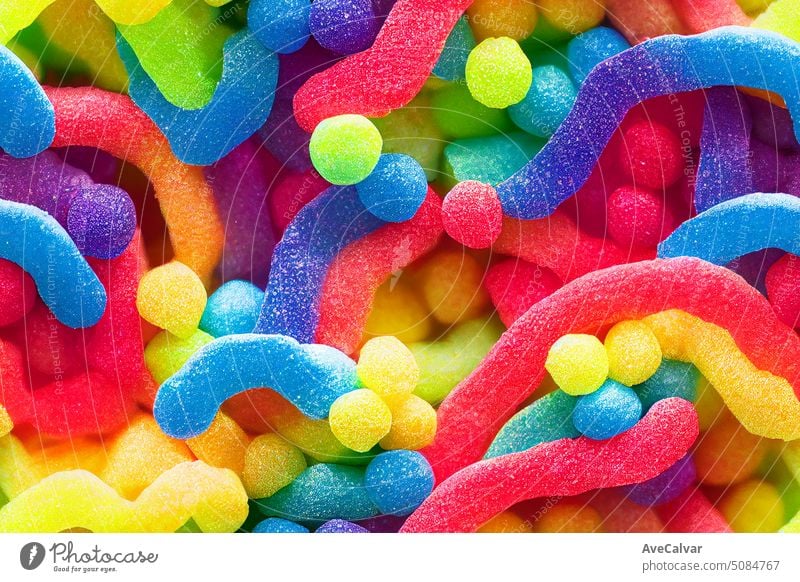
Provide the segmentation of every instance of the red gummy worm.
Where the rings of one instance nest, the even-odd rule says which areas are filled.
[[[460,469],[480,459],[496,433],[525,400],[534,392],[544,377],[544,363],[550,346],[561,336],[571,333],[597,333],[605,327],[622,320],[637,319],[669,309],[680,309],[729,331],[740,349],[756,367],[787,379],[800,395],[800,338],[787,326],[778,320],[771,306],[761,294],[735,273],[695,258],[682,257],[673,259],[661,259],[617,266],[591,273],[570,283],[535,305],[506,331],[478,368],[452,391],[438,409],[438,427],[435,442],[423,451],[433,467],[438,481],[442,481]]]
[[[91,87],[72,88],[47,88],[46,92],[55,109],[56,117],[56,134],[52,147],[85,146],[97,148],[137,166],[151,181],[169,232],[176,259],[193,269],[204,282],[208,283],[222,253],[223,229],[217,211],[212,191],[203,176],[202,169],[181,163],[173,154],[166,139],[153,122],[128,97]]]
[[[666,525],[666,531],[674,533],[728,533],[732,531],[729,525],[723,516],[705,496],[702,492],[696,489],[690,489],[672,501],[656,508],[657,512]]]
[[[673,0],[674,7],[691,34],[700,33],[724,26],[734,25],[749,26],[752,19],[746,15],[735,0]]]
[[[300,127],[311,133],[319,122],[327,118],[343,114],[360,114],[373,117],[386,115],[391,111],[407,104],[422,88],[433,69],[451,31],[472,0],[397,0],[370,49],[348,57],[328,69],[313,76],[296,92],[293,103],[295,117]]]
[[[591,490],[641,482],[659,474],[685,455],[699,433],[696,413],[691,402],[676,398],[658,401],[641,421],[630,430],[605,441],[597,441],[583,437],[575,439],[563,439],[542,444],[522,452],[497,457],[476,463],[460,471],[442,483],[405,522],[401,532],[473,532],[497,514],[523,500],[543,497],[576,495]]]
[[[438,242],[443,231],[441,216],[441,200],[430,188],[424,203],[412,219],[403,223],[390,223],[346,247],[337,257],[329,269],[323,290],[320,307],[320,316],[316,334],[316,342],[333,346],[348,354],[354,353],[359,345],[376,290],[390,274],[407,266],[431,250]]]

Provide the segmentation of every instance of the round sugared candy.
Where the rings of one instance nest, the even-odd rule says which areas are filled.
[[[425,171],[415,159],[405,154],[383,154],[372,172],[362,181],[357,184],[356,189],[360,200],[373,215],[387,222],[403,222],[412,218],[423,203],[428,189]]]
[[[311,159],[315,168],[323,178],[332,184],[341,185],[351,185],[362,181],[370,174],[379,162],[382,145],[382,139],[380,133],[371,121],[360,115],[346,114],[323,120],[314,130],[309,145]]]
[[[604,343],[607,352],[609,364],[609,377],[629,387],[644,382],[657,371],[662,361],[662,353],[660,345],[655,335],[649,327],[640,321],[631,320],[619,322],[609,330]]]
[[[658,476],[648,480],[631,486],[627,488],[628,499],[640,505],[647,506],[659,505],[674,500],[695,483],[697,474],[691,455],[687,455]]]
[[[698,383],[700,376],[698,371],[693,364],[675,360],[663,359],[654,374],[642,383],[634,387],[643,405],[645,412],[656,402],[669,397],[679,397],[692,402],[696,399]],[[698,406],[698,414],[702,415]],[[712,388],[710,392],[717,393]]]
[[[37,293],[34,281],[28,273],[15,263],[0,258],[0,327],[16,322],[33,309],[36,303]]]
[[[467,10],[467,19],[476,36],[480,40],[500,36],[507,36],[517,41],[521,41],[529,37],[536,27],[538,16],[536,4],[529,0],[474,0]]]
[[[485,39],[471,51],[466,64],[466,77],[467,85],[474,99],[490,108],[502,109],[520,102],[524,99],[531,85],[532,79],[532,70],[530,62],[516,41],[507,37]]]
[[[264,292],[259,288],[248,281],[238,280],[232,280],[222,285],[209,297],[199,325],[200,329],[215,337],[219,337],[227,335],[249,333],[254,329],[264,297]]]
[[[598,25],[605,18],[605,0],[537,0],[536,3],[545,19],[556,28],[567,32],[573,35],[577,35]]]
[[[385,452],[378,455],[367,466],[364,479],[364,484],[369,496],[382,513],[401,516],[410,514],[430,495],[434,485],[433,470],[425,457],[416,451],[397,450]]]
[[[198,329],[196,332],[186,338],[180,338],[167,331],[159,332],[147,345],[144,352],[145,363],[158,384],[162,383],[178,371],[192,355],[205,345],[213,341],[214,337]]]
[[[357,524],[345,520],[335,519],[325,523],[317,529],[315,533],[327,533],[331,534],[354,533],[369,533],[369,531]]]
[[[666,207],[663,195],[642,187],[622,186],[612,193],[607,202],[608,223],[607,227],[610,235],[613,239],[625,248],[638,247],[654,247],[671,233],[674,222],[670,210]]]
[[[392,423],[390,431],[379,443],[384,450],[395,450],[399,449],[418,450],[430,444],[434,440],[437,422],[436,411],[427,401],[413,394],[398,394],[386,397],[385,401],[391,412],[392,418]]]
[[[501,204],[496,191],[491,185],[472,180],[467,180],[456,184],[445,197],[442,206],[442,218],[444,227],[449,236],[458,242],[470,248],[481,249],[490,247],[498,238],[502,229],[502,221],[503,213]]]
[[[310,0],[252,0],[247,11],[248,26],[258,40],[269,49],[279,54],[288,54],[300,50],[307,42],[310,34],[309,25]]]
[[[269,497],[296,479],[307,467],[305,458],[301,450],[277,434],[269,433],[256,437],[248,446],[245,453],[244,466],[241,478],[249,497],[254,498],[260,498]]]
[[[400,340],[392,336],[384,336],[370,339],[361,349],[356,369],[358,377],[362,384],[383,397],[394,394],[409,394],[413,392],[420,377],[420,371],[413,354]]]
[[[596,440],[604,440],[615,436],[631,428],[639,421],[642,411],[642,405],[636,394],[632,389],[613,380],[607,380],[597,391],[579,398],[574,408],[572,418],[575,428],[587,437]]]
[[[371,46],[380,28],[380,22],[374,11],[372,0],[317,0],[311,5],[309,23],[309,28],[316,41],[323,47],[333,52],[344,55],[351,54],[363,51]]]
[[[84,255],[105,259],[117,257],[128,247],[136,228],[136,211],[132,201],[126,192],[112,185],[97,185],[86,188],[81,188],[72,201],[67,217],[67,229],[71,237]]]
[[[565,392],[574,396],[589,394],[599,389],[608,378],[609,362],[606,349],[597,337],[584,334],[568,334],[557,340],[550,349],[546,358],[545,367],[557,385]]]
[[[533,79],[530,87],[525,97],[521,102],[509,107],[509,115],[516,125],[525,131],[538,137],[549,138],[556,130],[569,113],[575,101],[577,92],[569,75],[565,70],[555,65],[549,64],[533,68]]]
[[[251,533],[309,533],[309,530],[304,526],[288,520],[280,518],[268,518],[258,523],[253,529]]]
[[[719,508],[734,531],[742,533],[775,533],[784,523],[784,503],[780,493],[774,485],[756,480],[750,480],[734,486],[727,490],[719,502]]]
[[[149,271],[141,279],[137,294],[136,305],[140,315],[147,321],[184,339],[192,335],[197,329],[207,302],[207,295],[202,282],[194,271],[179,261],[172,261]]]
[[[359,389],[340,396],[333,404],[330,410],[329,421],[332,432],[343,445],[357,452],[366,452],[378,443],[390,431],[392,419],[390,409],[386,404],[375,392],[365,389]]]
[[[599,63],[629,48],[630,45],[621,34],[612,28],[598,26],[579,35],[570,40],[567,46],[567,59],[572,77],[577,84],[581,85],[591,70]]]
[[[683,160],[680,140],[670,129],[660,123],[649,121],[640,121],[630,126],[623,134],[620,146],[620,162],[632,178],[635,186],[657,189],[662,189],[675,183],[683,173]]]

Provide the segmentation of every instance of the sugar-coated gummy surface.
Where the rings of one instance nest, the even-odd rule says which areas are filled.
[[[770,267],[765,278],[765,285],[768,298],[779,318],[790,327],[796,328],[800,322],[800,294],[796,291],[800,282],[800,273],[798,273],[798,256],[791,253],[787,253]]]
[[[795,234],[800,226],[800,199],[788,194],[770,194],[756,193],[742,196],[716,205],[680,225],[673,234],[659,245],[659,257],[695,256],[716,264],[724,265],[737,258],[752,252],[768,248],[778,248],[794,254],[800,254],[800,245]]]
[[[199,324],[200,329],[215,337],[219,337],[228,335],[249,333],[254,328],[263,298],[263,291],[248,281],[232,280],[219,287],[208,299]]]
[[[356,184],[367,178],[376,167],[381,158],[382,139],[380,133],[371,121],[362,115],[345,114],[323,120],[315,128],[309,143],[309,151],[312,163],[319,174],[329,182],[336,185],[351,185]]]
[[[464,80],[466,63],[470,52],[476,44],[474,35],[467,19],[460,18],[447,38],[445,45],[432,72],[438,77],[448,81]]]
[[[390,431],[379,442],[382,449],[389,450],[396,450],[400,449],[417,450],[429,445],[434,440],[436,429],[436,411],[428,402],[413,394],[397,394],[383,398],[390,410],[392,419]]]
[[[518,41],[522,41],[533,33],[539,19],[538,7],[533,3],[523,0],[474,0],[467,10],[466,18],[475,32],[476,36],[482,40],[489,37],[508,36]]]
[[[347,55],[363,51],[371,46],[380,27],[380,22],[375,13],[372,0],[317,0],[311,6],[309,14],[309,28],[316,41],[323,47],[335,53]]]
[[[531,64],[517,42],[510,38],[502,36],[498,38],[488,38],[477,45],[470,53],[465,68],[466,82],[471,94],[477,101],[490,108],[502,109],[518,103],[524,99],[531,85],[532,77]]]
[[[118,49],[130,78],[129,92],[134,102],[152,119],[167,138],[174,153],[183,162],[196,165],[206,165],[216,162],[252,135],[266,122],[272,107],[278,76],[278,57],[255,39],[246,28],[225,40],[222,76],[210,100],[202,108],[187,110],[173,104],[165,98],[137,60],[135,55],[122,36],[118,36]]]
[[[311,0],[254,0],[250,3],[247,13],[247,21],[249,29],[253,31],[253,35],[268,49],[277,53],[286,54],[298,51],[305,45],[309,38],[309,13],[311,5]]]
[[[484,457],[487,459],[507,454],[520,452],[531,448],[540,444],[565,438],[577,438],[581,434],[575,427],[572,421],[572,415],[577,399],[560,390],[555,391],[540,398],[514,415],[502,428],[492,442]]]
[[[657,401],[668,397],[679,397],[692,402],[696,399],[700,375],[695,366],[689,363],[664,358],[655,373],[642,383],[634,386],[645,411]]]
[[[355,523],[339,519],[335,519],[326,522],[317,529],[315,533],[341,534],[356,533],[370,533],[367,529]]]
[[[333,402],[330,408],[329,421],[332,432],[343,445],[357,452],[366,452],[373,448],[381,439],[389,433],[392,421],[391,411],[381,397],[373,391],[365,389],[359,389],[343,394]]]
[[[279,518],[268,518],[258,523],[253,529],[251,533],[277,533],[281,534],[292,533],[309,533],[309,529],[301,525],[291,521]]]
[[[107,300],[106,291],[67,233],[52,216],[33,206],[0,199],[0,256],[19,265],[34,279],[40,296],[61,323],[73,328],[87,327],[96,324],[105,311]],[[20,245],[20,237],[26,242]]]
[[[667,531],[673,533],[723,533],[732,531],[726,520],[718,510],[699,489],[694,488],[687,491],[674,500],[656,508],[659,516],[664,522]]]
[[[415,159],[405,154],[383,154],[370,174],[355,186],[360,200],[371,213],[386,222],[403,222],[412,218],[425,200],[428,188],[425,172]]]
[[[137,308],[143,319],[182,338],[187,338],[196,332],[207,302],[206,292],[202,282],[192,270],[178,261],[172,261],[149,271],[142,276],[139,286],[136,302]]]
[[[311,344],[301,344],[289,337],[277,335],[243,334],[222,337],[203,347],[174,375],[162,385],[156,398],[154,415],[164,432],[177,438],[187,438],[198,435],[208,428],[221,404],[231,396],[252,388],[270,387],[294,403],[299,409],[312,418],[327,418],[331,404],[341,395],[354,389],[356,381],[355,363],[339,351],[327,346]]]
[[[473,180],[493,185],[501,183],[525,165],[541,148],[543,144],[540,139],[520,131],[512,131],[497,135],[456,140],[444,147],[444,171],[456,181]],[[481,123],[476,123],[476,127],[482,127]]]
[[[594,0],[537,0],[537,5],[543,17],[556,28],[574,35],[581,33],[598,25],[605,16],[605,2]]]
[[[609,362],[606,350],[603,344],[597,337],[587,334],[567,334],[556,341],[549,349],[545,363],[545,368],[559,387],[565,392],[573,396],[589,394],[599,389],[609,375]]]
[[[695,483],[697,474],[691,455],[687,455],[659,475],[650,479],[626,488],[628,499],[643,506],[654,506],[669,502],[677,498]]]
[[[430,494],[434,487],[434,476],[428,461],[420,454],[414,451],[397,450],[385,452],[378,455],[367,466],[364,477],[364,486],[381,513],[395,515],[408,515],[418,507]]]
[[[133,2],[130,0],[96,0],[97,5],[113,20],[117,23],[122,24],[140,24],[149,21],[161,11],[166,6],[172,2],[172,0],[138,0]]]
[[[67,230],[83,254],[103,259],[114,258],[125,250],[133,237],[136,227],[136,211],[130,198],[126,192],[112,185],[99,185],[93,188],[81,188],[73,200],[67,215]]]
[[[37,296],[36,287],[32,278],[18,265],[10,261],[0,260],[0,327],[12,324],[30,312],[36,304]]]
[[[244,472],[246,453],[251,440],[241,427],[231,418],[220,411],[215,417],[208,430],[201,434],[185,441],[195,457],[211,466],[229,469],[242,479]]]
[[[562,285],[561,281],[548,269],[521,259],[508,258],[497,262],[490,266],[486,274],[484,284],[501,319],[508,328],[533,305],[553,292]]]
[[[468,247],[477,249],[490,247],[500,234],[502,227],[502,208],[494,188],[490,185],[474,181],[462,181],[455,185],[446,195],[442,205],[442,219],[445,230],[452,238]]]
[[[570,40],[567,46],[567,58],[571,75],[576,84],[580,86],[593,68],[603,61],[629,48],[630,45],[621,34],[612,28],[599,26],[586,31]]]
[[[74,528],[83,528],[95,532],[174,532],[191,518],[202,531],[219,533],[236,531],[246,518],[248,510],[247,496],[237,476],[229,470],[210,467],[199,461],[182,463],[163,473],[133,501],[128,501],[90,472],[83,470],[66,471],[53,474],[26,490],[0,509],[0,532],[54,533]]]
[[[740,27],[724,27],[694,36],[663,36],[651,39],[608,59],[593,69],[580,89],[573,109],[545,147],[528,165],[497,188],[506,215],[528,219],[551,215],[559,204],[571,196],[584,184],[597,162],[598,157],[627,112],[636,104],[649,98],[719,85],[738,85],[764,89],[781,94],[791,110],[800,105],[800,89],[785,79],[779,72],[800,60],[800,48],[784,37],[773,33]],[[758,52],[760,66],[751,66],[754,51]]]
[[[13,427],[13,422],[4,407],[0,404],[0,437],[2,437],[9,433]]]
[[[643,323],[634,321],[623,321],[613,326],[608,332],[604,341],[609,363],[609,377],[629,387],[644,382],[657,371],[662,361],[662,353],[658,340],[651,330]]]
[[[539,445],[524,452],[501,456],[472,464],[441,483],[405,523],[401,532],[473,532],[494,516],[521,500],[541,497],[574,495],[594,489],[612,487],[639,482],[657,475],[684,456],[698,434],[697,417],[691,404],[681,399],[668,399],[660,402],[632,429],[608,441],[595,441],[586,438],[564,439]]]
[[[257,498],[268,497],[289,484],[306,469],[306,461],[301,450],[277,434],[269,433],[256,437],[248,446],[245,454],[242,475],[242,482],[250,498]]]
[[[176,259],[193,269],[205,283],[209,281],[222,253],[223,229],[218,216],[211,189],[204,179],[201,170],[180,163],[170,151],[168,143],[158,129],[128,97],[88,87],[72,88],[47,88],[47,93],[56,110],[56,135],[52,147],[81,146],[96,147],[130,163],[142,170],[151,181],[169,232]]]
[[[654,190],[643,187],[626,186],[617,187],[609,197],[606,210],[608,235],[623,249],[637,249],[644,248],[651,249],[672,232],[675,220],[658,187]],[[647,145],[647,149],[658,151],[657,147]]]
[[[384,336],[370,339],[361,348],[356,369],[359,380],[366,387],[380,395],[385,396],[413,392],[419,379],[419,368],[413,355],[403,343],[393,336]]]
[[[539,137],[548,138],[553,134],[569,113],[575,100],[577,92],[569,75],[566,71],[554,65],[548,64],[540,66],[534,66],[532,73],[532,83],[523,100],[509,107],[509,115],[516,125],[525,131]]]
[[[5,46],[0,46],[0,123],[0,148],[14,157],[26,157],[34,155],[49,147],[55,135],[55,123],[53,107],[37,81],[25,64]]]
[[[398,0],[394,5],[372,46],[367,50],[349,57],[309,79],[294,96],[294,112],[300,127],[310,132],[325,118],[348,113],[375,116],[383,115],[408,103],[421,89],[434,67],[449,35],[471,0],[460,0],[444,3],[437,0]]]
[[[167,331],[162,331],[147,343],[144,353],[145,360],[149,370],[159,385],[178,371],[195,352],[205,345],[213,341],[214,337],[203,331],[198,330],[187,338],[180,338]]]
[[[792,330],[778,320],[766,299],[734,273],[698,259],[679,258],[641,262],[597,271],[572,282],[535,305],[504,334],[478,368],[453,391],[438,409],[438,428],[435,443],[424,451],[440,481],[483,456],[493,437],[515,410],[541,383],[547,351],[556,340],[567,333],[596,332],[605,326],[626,319],[636,319],[671,308],[682,309],[731,332],[735,345],[757,368],[788,379],[794,385],[798,382],[800,341]],[[737,395],[745,408],[756,411],[763,419],[781,406],[764,408],[759,394],[743,391]],[[791,392],[780,395],[782,402],[791,403]],[[781,345],[784,349],[775,352],[773,345]],[[488,388],[503,385],[503,391]],[[670,293],[664,294],[665,284]]]
[[[602,440],[611,438],[631,428],[641,418],[642,406],[635,392],[630,388],[613,380],[609,379],[596,391],[579,397],[572,414],[572,418],[575,428],[587,437],[596,440]]]

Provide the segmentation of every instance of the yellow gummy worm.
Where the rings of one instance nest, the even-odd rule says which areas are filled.
[[[105,14],[117,23],[126,25],[141,24],[147,22],[157,15],[163,8],[170,4],[172,0],[95,0],[96,4],[102,9]]]
[[[45,8],[51,4],[54,0],[0,0],[0,44],[5,45],[21,30],[31,24]]]
[[[48,533],[80,528],[95,532],[174,532],[191,518],[202,531],[220,533],[236,531],[244,521],[248,512],[247,495],[238,477],[230,470],[211,467],[200,461],[182,463],[163,473],[132,502],[122,498],[116,491],[93,474],[84,470],[64,471],[51,475],[12,499],[0,509],[0,532],[15,532]]]
[[[650,327],[658,339],[665,357],[693,363],[717,391],[733,414],[747,430],[755,435],[789,441],[800,438],[800,404],[791,384],[784,378],[759,369],[740,351],[730,333],[723,328],[704,321],[680,310],[669,310],[645,318],[641,320]]]

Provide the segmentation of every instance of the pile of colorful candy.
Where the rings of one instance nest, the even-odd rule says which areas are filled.
[[[190,532],[800,532],[800,88],[791,72],[800,68],[800,0],[10,0],[0,7],[0,532]]]

